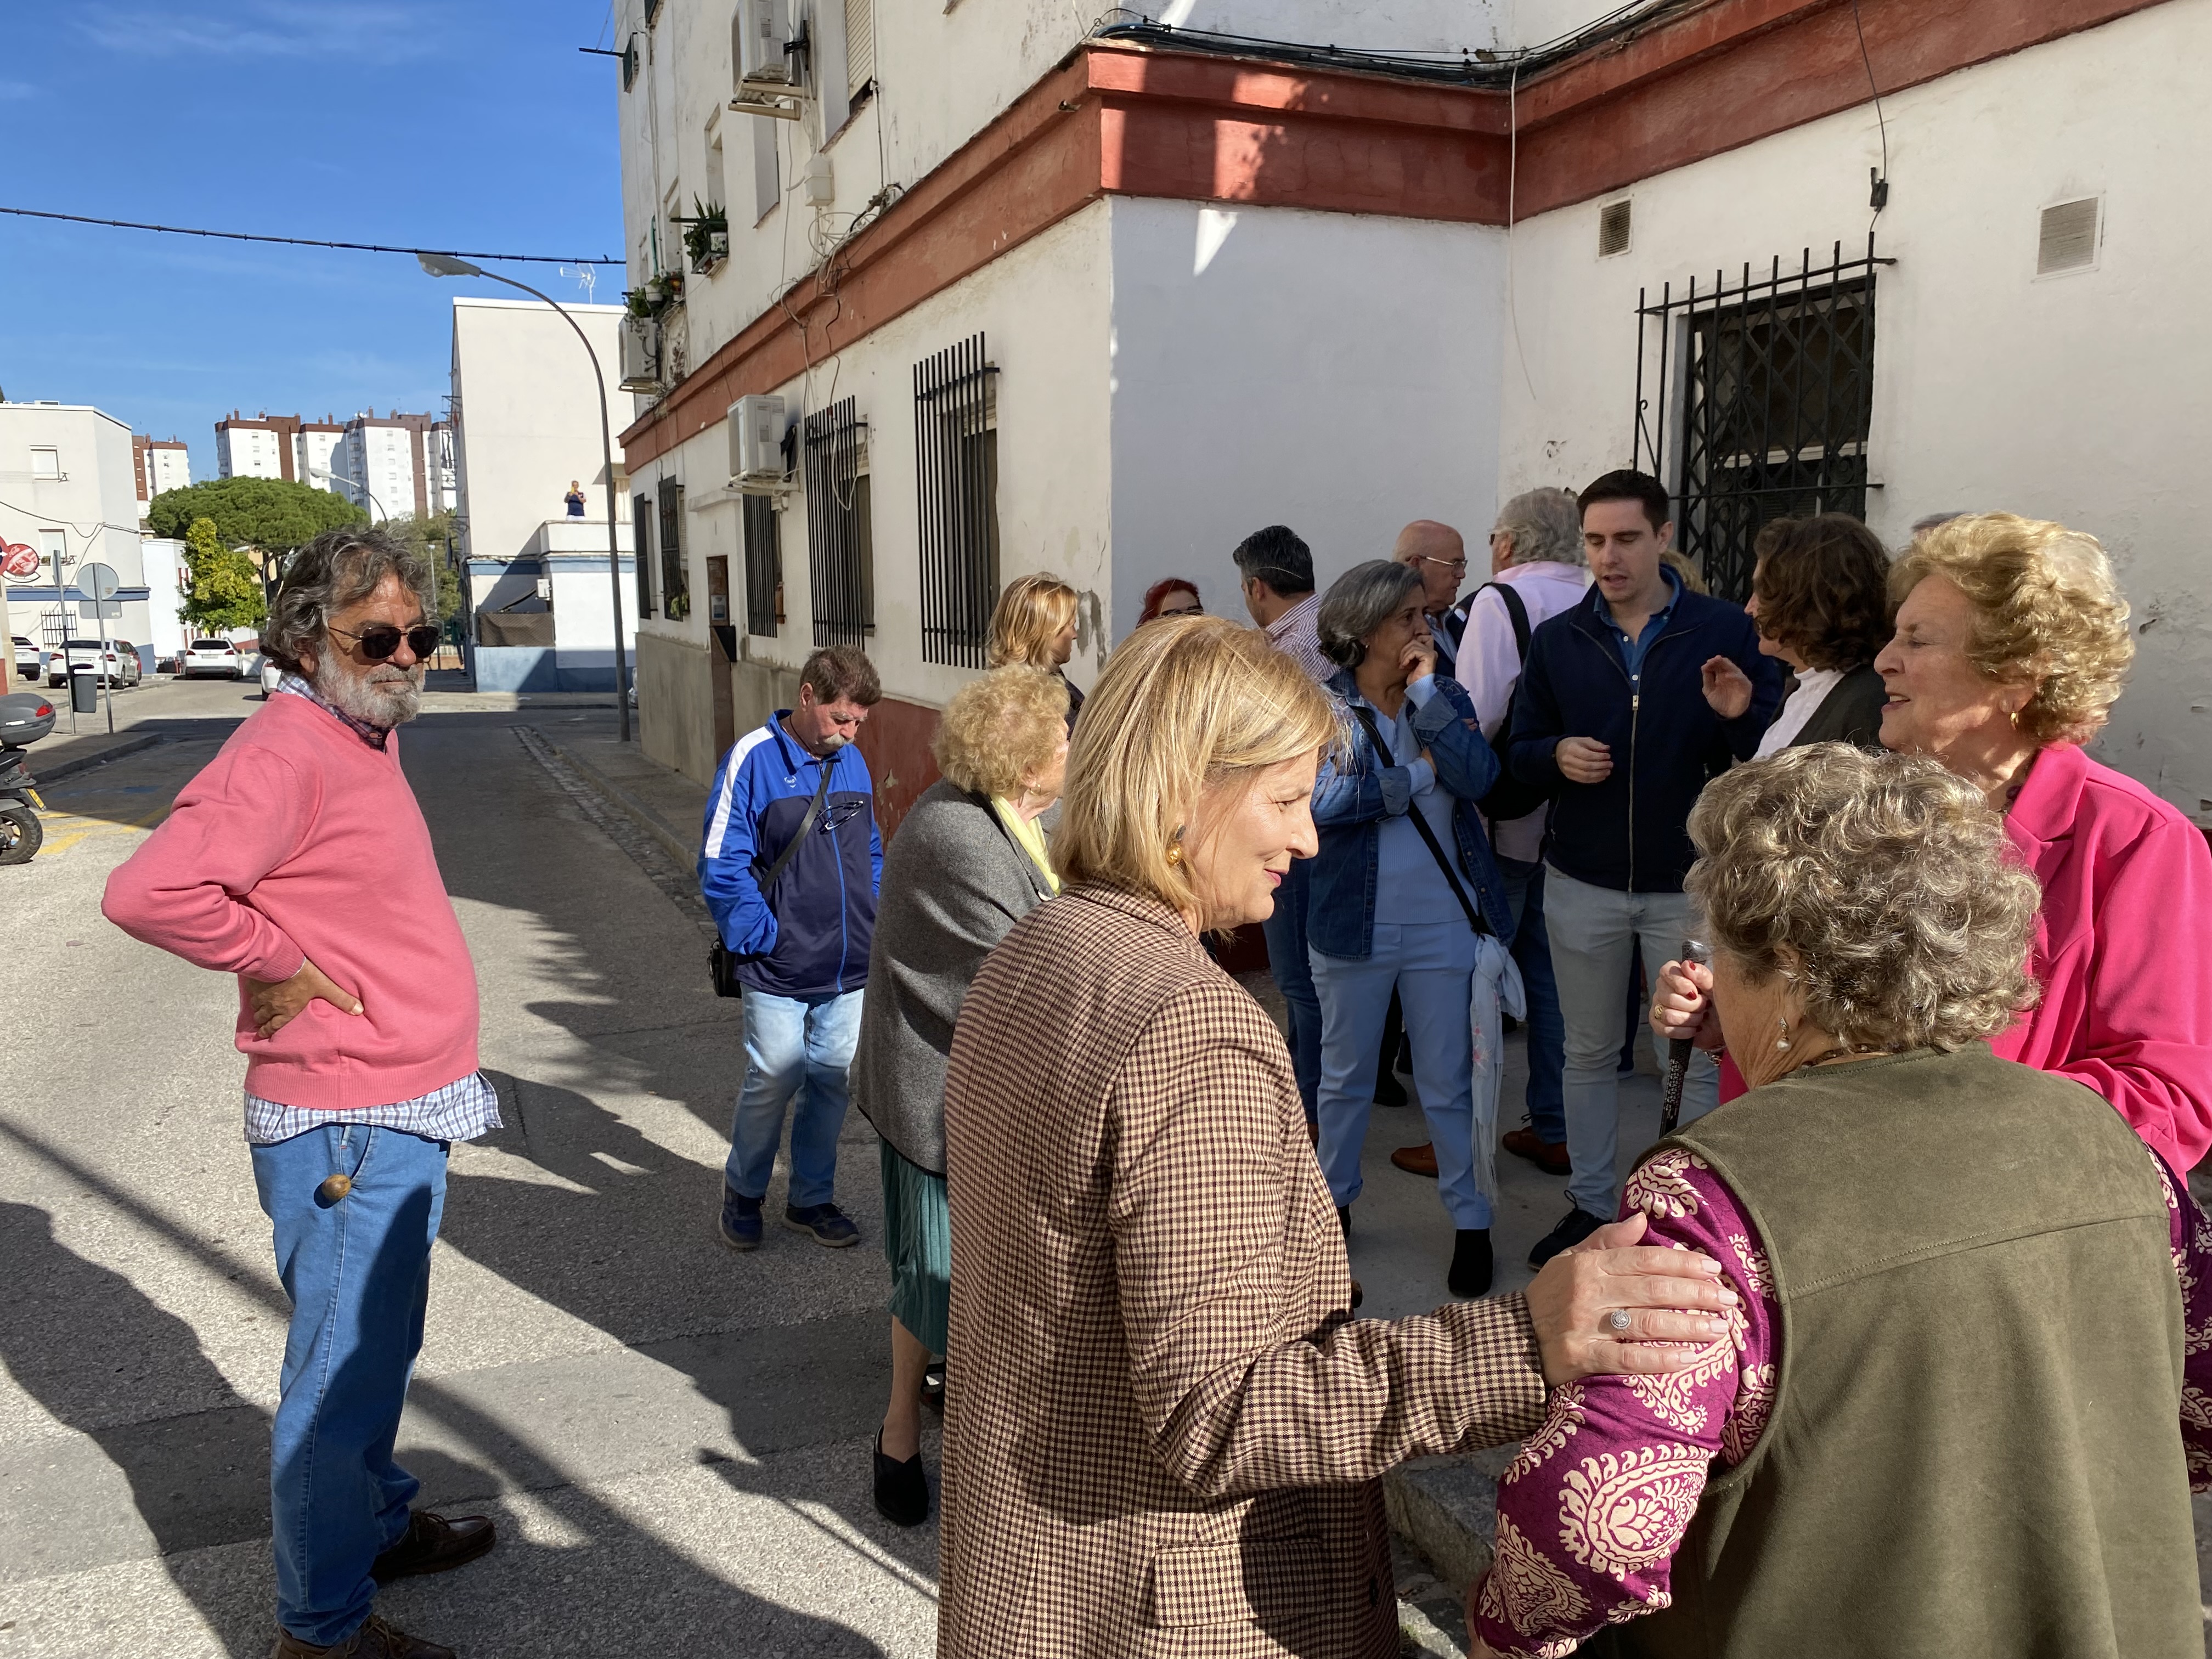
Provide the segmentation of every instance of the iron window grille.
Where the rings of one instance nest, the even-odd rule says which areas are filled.
[[[849,397],[806,416],[803,431],[814,642],[817,647],[863,644],[874,628],[869,477],[863,467],[863,423],[856,416],[854,398]]]
[[[659,489],[660,583],[663,613],[670,620],[683,620],[690,614],[686,561],[683,532],[684,486],[664,480]]]
[[[634,557],[637,612],[641,619],[653,616],[652,572],[654,553],[654,507],[651,496],[641,494],[633,496],[634,538]]]
[[[995,502],[997,465],[993,380],[996,369],[986,361],[985,336],[980,332],[914,367],[922,653],[924,661],[976,669],[983,668],[989,623],[999,586],[1000,539]]]
[[[744,495],[742,507],[748,634],[774,639],[784,617],[779,516],[770,496]]]
[[[1676,295],[1668,283],[1656,303],[1640,291],[1634,465],[1670,484],[1676,501],[1676,543],[1699,564],[1713,594],[1737,603],[1748,597],[1757,533],[1777,518],[1827,511],[1865,516],[1875,342],[1875,290],[1877,269],[1895,260],[1875,256],[1871,233],[1863,256],[1846,259],[1838,240],[1827,264],[1816,266],[1808,248],[1796,271],[1784,273],[1778,255],[1762,276],[1747,262],[1739,277],[1717,271],[1713,284]]]

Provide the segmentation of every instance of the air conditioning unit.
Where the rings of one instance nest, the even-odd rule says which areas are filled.
[[[654,392],[662,389],[659,371],[659,328],[657,321],[650,318],[627,316],[623,319],[621,333],[621,389],[632,392]]]
[[[789,88],[796,83],[799,71],[796,58],[785,49],[790,39],[787,0],[740,0],[732,21],[734,54],[739,88]]]
[[[781,479],[786,472],[782,445],[791,423],[787,399],[780,394],[757,394],[743,397],[727,409],[732,478],[738,481]]]

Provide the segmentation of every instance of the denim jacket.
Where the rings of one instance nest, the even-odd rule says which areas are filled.
[[[1384,767],[1364,726],[1352,717],[1344,751],[1322,765],[1311,804],[1320,848],[1313,862],[1308,921],[1310,945],[1326,955],[1363,960],[1371,955],[1380,822],[1407,812],[1412,801],[1411,757],[1394,757],[1401,764]],[[1438,675],[1433,693],[1413,716],[1415,732],[1431,754],[1438,786],[1455,797],[1452,821],[1458,857],[1455,874],[1494,935],[1505,941],[1513,933],[1506,892],[1475,804],[1500,775],[1500,762],[1482,736],[1471,700],[1458,683]],[[1348,669],[1333,678],[1328,689],[1344,705],[1366,706]]]

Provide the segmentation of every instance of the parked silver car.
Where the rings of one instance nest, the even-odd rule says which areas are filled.
[[[208,676],[241,680],[248,677],[247,659],[236,643],[226,639],[208,637],[191,640],[179,662],[179,678],[188,678]]]
[[[60,647],[48,652],[46,666],[48,685],[56,688],[67,684],[71,670],[80,665],[100,673],[102,684],[111,687],[127,687],[137,684],[143,678],[143,667],[135,649],[124,641],[103,643],[97,639],[65,639]]]

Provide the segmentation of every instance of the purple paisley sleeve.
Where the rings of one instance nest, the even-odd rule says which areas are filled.
[[[2154,1155],[2169,1210],[2172,1261],[2182,1293],[2185,1339],[2180,1424],[2191,1491],[2212,1492],[2212,1224],[2181,1182],[2175,1179],[2163,1158]]]
[[[1733,1467],[1754,1446],[1771,1408],[1778,1352],[1779,1315],[1763,1248],[1729,1190],[1703,1161],[1675,1149],[1645,1163],[1628,1180],[1621,1213],[1640,1211],[1649,1218],[1645,1243],[1703,1250],[1716,1259],[1742,1299],[1730,1335],[1704,1351],[1694,1368],[1668,1376],[1595,1376],[1553,1390],[1545,1422],[1500,1481],[1494,1564],[1478,1600],[1478,1632],[1502,1659],[1560,1659],[1600,1628],[1669,1606],[1670,1561],[1693,1516],[1711,1462]]]

